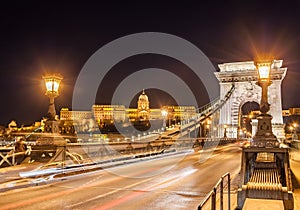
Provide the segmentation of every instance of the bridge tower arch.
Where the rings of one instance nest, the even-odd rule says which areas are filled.
[[[243,121],[244,120],[243,118],[244,114],[242,109],[244,106],[245,105],[250,102],[256,103],[259,109],[259,103],[260,103],[256,97],[251,99],[241,96],[236,99],[233,105],[233,113],[238,113],[237,135],[238,134],[239,136],[243,136],[247,135],[242,132],[244,132],[243,129],[245,125],[242,124],[244,124]],[[254,136],[256,132],[257,123],[255,118],[255,120],[251,119],[252,123],[251,121],[252,127],[252,131],[251,135]],[[257,110],[259,110],[258,108]]]
[[[247,132],[246,134],[241,131],[242,135],[247,136],[253,136],[256,134],[256,130],[257,119],[255,118],[259,112],[259,106],[260,106],[258,101],[246,101],[242,103],[241,102],[240,108],[239,122],[238,127],[246,130]],[[256,127],[255,127],[251,125],[255,125]],[[255,111],[255,113],[251,112],[254,111]],[[250,132],[251,130],[251,134]]]
[[[245,62],[238,62],[218,64],[220,71],[215,73],[215,75],[219,81],[220,87],[220,99],[224,98],[234,83],[235,88],[229,100],[221,108],[219,121],[220,127],[226,127],[227,137],[237,138],[239,135],[239,125],[241,106],[247,102],[257,102],[259,105],[261,98],[261,88],[256,83],[258,78],[254,61],[249,61]],[[271,75],[272,83],[269,87],[269,91],[268,100],[271,105],[269,113],[273,116],[272,123],[273,133],[279,138],[284,138],[284,127],[282,115],[281,88],[282,81],[286,74],[287,68],[282,67],[282,60],[274,60],[271,70]],[[255,131],[255,120],[253,126]]]

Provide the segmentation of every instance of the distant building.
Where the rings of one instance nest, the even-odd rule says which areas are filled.
[[[196,108],[193,106],[163,106],[162,109],[167,111],[168,113],[168,118],[171,118],[173,120],[179,120],[177,121],[189,119],[195,116],[196,114]]]
[[[123,122],[125,121],[126,113],[125,106],[123,105],[93,105],[92,107],[92,111],[94,119],[95,119],[98,124],[105,123]]]
[[[150,103],[148,97],[145,93],[144,90],[143,90],[141,95],[140,95],[138,99],[138,103],[137,110],[136,109],[138,119],[143,120],[149,120],[150,116],[150,109],[149,107]]]
[[[96,129],[97,127],[95,122],[94,121],[91,111],[72,111],[67,108],[62,108],[60,112],[60,118],[61,122],[60,127],[60,132],[63,134],[72,134],[75,132],[74,127],[75,127],[77,132],[91,131]]]
[[[289,110],[282,110],[282,116],[285,117],[289,116],[290,114]]]
[[[300,115],[300,108],[289,108],[289,115]]]
[[[287,117],[293,115],[300,115],[300,108],[290,108],[286,110],[282,110],[282,115],[283,117]]]
[[[287,117],[293,115],[300,115],[300,108],[290,108],[286,110],[282,110],[282,115],[283,117]],[[260,111],[258,110],[253,110],[255,111],[251,111],[251,115],[254,116],[256,116],[260,114]]]
[[[130,109],[128,117],[133,121],[134,117],[139,120],[148,120],[163,119],[162,111],[164,110],[168,113],[166,117],[170,120],[173,121],[179,121],[188,119],[196,115],[196,108],[193,106],[163,106],[162,108],[158,109],[150,109],[150,104],[148,96],[146,95],[144,89],[138,99],[137,109]]]
[[[67,108],[62,108],[60,112],[60,120],[66,120],[81,121],[85,119],[89,119],[92,118],[92,112],[90,111],[71,111]]]
[[[188,119],[196,115],[196,108],[193,106],[164,106],[158,109],[151,109],[149,99],[144,90],[143,90],[138,98],[137,104],[137,108],[127,108],[123,105],[93,105],[91,111],[71,111],[67,108],[62,108],[60,114],[60,119],[66,121],[73,121],[75,126],[77,127],[82,125],[82,122],[86,122],[92,119],[101,127],[111,124],[116,123],[131,122],[151,120],[161,120],[165,118],[162,115],[162,109],[168,112],[167,118],[171,121],[177,122]],[[81,131],[84,128],[80,128]]]
[[[150,111],[150,115],[149,116],[150,120],[157,120],[162,119],[162,109],[151,109]]]
[[[128,120],[132,121],[136,121],[138,118],[137,109],[135,108],[127,108],[126,111],[126,116],[128,119]]]

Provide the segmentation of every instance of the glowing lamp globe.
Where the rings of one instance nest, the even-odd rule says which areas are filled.
[[[49,107],[47,115],[49,121],[50,120],[54,120],[56,115],[55,105],[54,102],[54,98],[58,96],[59,94],[59,88],[61,81],[63,78],[62,76],[58,75],[45,75],[47,76],[43,76],[43,78],[45,83],[46,91],[45,95],[49,97],[50,102],[49,103]]]
[[[271,64],[273,63],[269,62],[257,62],[256,65],[257,69],[256,67],[258,74],[258,80],[261,81],[268,81],[270,80],[270,76]]]
[[[45,95],[51,96],[55,97],[59,95],[59,89],[60,83],[63,78],[59,75],[46,75],[48,76],[43,76],[44,82],[45,80],[46,91]]]
[[[168,114],[169,113],[165,110],[162,110],[161,113],[163,117],[166,117]]]

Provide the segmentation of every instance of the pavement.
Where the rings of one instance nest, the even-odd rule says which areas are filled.
[[[293,175],[292,179],[294,191],[293,190],[294,204],[294,210],[300,210],[300,149],[296,149],[292,148],[290,150],[290,164]],[[246,199],[243,209],[244,210],[271,210],[269,209],[276,210],[282,210],[284,209],[283,202],[280,200],[276,200],[254,199]],[[237,195],[235,192],[232,197],[234,200],[231,205],[233,210],[236,206]]]
[[[293,190],[294,204],[294,210],[300,210],[300,148],[298,149],[290,148],[290,164],[293,175],[292,179],[294,191]],[[244,202],[243,210],[284,210],[283,201],[279,200],[256,199],[246,199],[245,204]],[[239,184],[241,181],[241,177],[237,175],[231,181],[231,190],[230,203],[231,209],[235,209],[237,206],[237,191]],[[227,193],[225,189],[224,199],[223,203],[224,207],[223,209],[228,209],[227,206],[228,204]],[[220,206],[219,193],[217,193],[216,203],[217,201],[216,209],[219,210]],[[203,207],[204,210],[208,210],[211,209],[210,203],[209,201],[209,205]]]
[[[291,154],[290,163],[293,174],[293,178],[294,196],[294,209],[296,210],[300,210],[300,149],[291,149],[290,156]]]

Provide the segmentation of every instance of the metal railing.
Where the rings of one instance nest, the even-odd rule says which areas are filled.
[[[233,83],[232,85],[229,91],[228,91],[223,99],[220,99],[219,97],[215,99],[211,102],[197,109],[198,110],[198,114],[201,116],[202,114],[206,115],[211,114],[215,112],[221,108],[230,98],[232,94],[235,89],[235,85]]]
[[[209,199],[211,199],[211,210],[216,210],[217,202],[217,190],[220,186],[220,210],[223,210],[224,202],[224,195],[223,197],[224,191],[224,180],[227,176],[228,190],[228,203],[227,201],[228,206],[228,210],[230,210],[231,203],[230,202],[230,173],[228,172],[222,176],[214,187],[209,193],[202,201],[198,207],[198,210],[202,210],[207,203],[208,203]]]
[[[26,151],[24,152],[15,152],[14,148],[12,147],[10,148],[4,148],[0,149],[0,168],[7,165],[8,166],[12,166],[18,164],[20,164],[19,160],[20,158],[23,159],[27,153]]]

